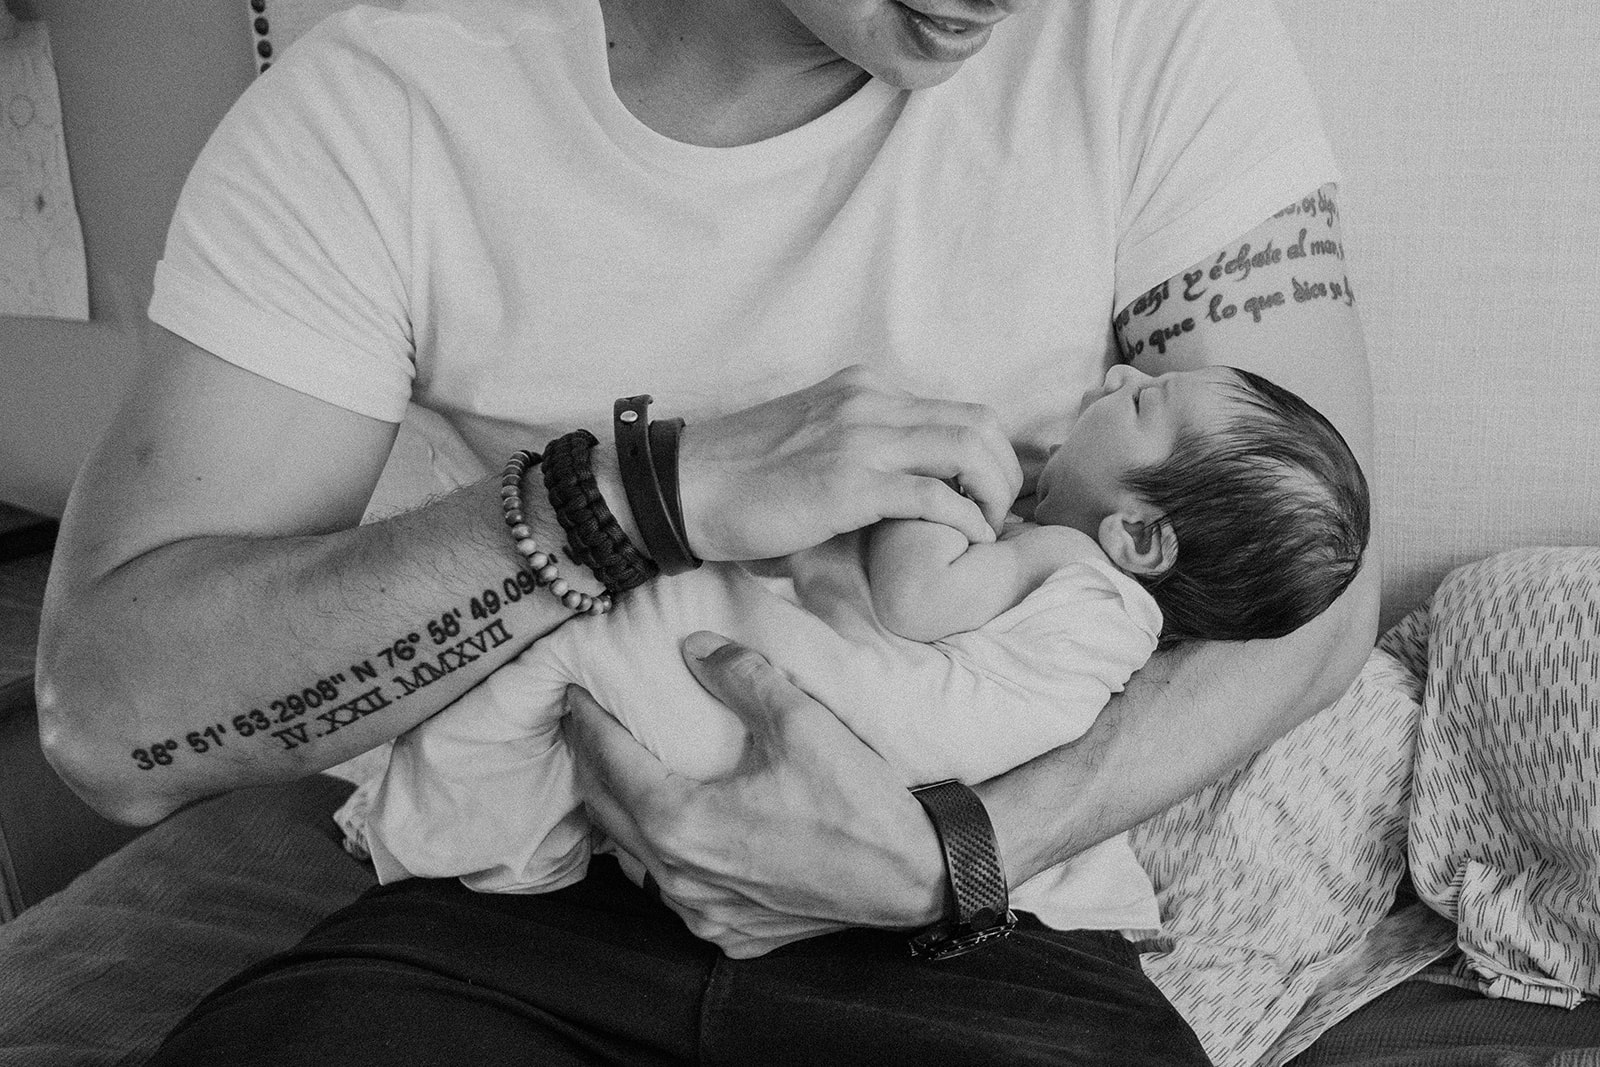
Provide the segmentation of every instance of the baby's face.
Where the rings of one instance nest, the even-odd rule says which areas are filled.
[[[1168,458],[1180,434],[1188,428],[1202,432],[1221,427],[1238,400],[1236,375],[1228,368],[1214,367],[1150,376],[1128,365],[1115,365],[1107,372],[1101,391],[1090,396],[1067,438],[1053,450],[1039,477],[1035,518],[1040,524],[1073,526],[1095,537],[1102,518],[1122,509],[1131,496],[1122,486],[1123,476],[1133,469]]]

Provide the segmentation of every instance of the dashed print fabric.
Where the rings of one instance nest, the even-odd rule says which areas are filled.
[[[1485,994],[1572,1007],[1585,995],[1600,995],[1600,549],[1530,549],[1497,556],[1452,572],[1435,595],[1423,719],[1418,738],[1409,860],[1419,896],[1458,925],[1462,959],[1456,975],[1473,979]]]
[[[1524,549],[1460,568],[1447,577],[1432,601],[1383,636],[1359,678],[1340,701],[1259,754],[1240,770],[1136,829],[1130,837],[1159,894],[1163,935],[1145,956],[1146,970],[1189,1021],[1218,1067],[1279,1067],[1363,1004],[1458,949],[1452,980],[1491,995],[1568,1006],[1600,991],[1600,559],[1600,549]],[[1420,904],[1389,912],[1408,857]]]
[[[1133,830],[1130,840],[1156,887],[1163,922],[1162,936],[1143,958],[1146,971],[1189,1022],[1217,1067],[1248,1067],[1274,1051],[1282,1062],[1337,1020],[1422,968],[1451,946],[1436,936],[1392,944],[1380,967],[1367,968],[1366,938],[1389,911],[1405,864],[1406,817],[1414,739],[1422,687],[1420,649],[1412,636],[1425,622],[1419,611],[1381,641],[1351,689],[1335,704],[1257,755],[1236,772]],[[1364,963],[1353,975],[1343,964],[1354,958]]]

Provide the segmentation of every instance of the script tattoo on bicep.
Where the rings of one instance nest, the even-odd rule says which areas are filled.
[[[1203,264],[1142,294],[1120,312],[1113,322],[1122,360],[1130,362],[1150,350],[1165,356],[1171,345],[1200,328],[1226,323],[1259,325],[1277,310],[1315,301],[1332,301],[1354,306],[1355,292],[1341,266],[1345,258],[1342,241],[1332,232],[1339,218],[1337,203],[1324,189],[1274,214],[1274,220],[1298,217],[1306,221],[1293,240],[1280,247],[1276,236],[1259,248],[1247,241],[1221,251],[1210,264]]]
[[[314,743],[398,703],[515,639],[501,614],[506,607],[538,589],[532,574],[521,570],[494,587],[485,588],[464,605],[447,610],[344,669],[310,680],[296,691],[190,731],[183,736],[158,739],[132,750],[129,756],[139,770],[150,771],[173,765],[177,760],[218,753],[245,740],[286,751]]]

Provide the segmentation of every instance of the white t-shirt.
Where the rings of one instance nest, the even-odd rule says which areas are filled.
[[[600,6],[592,0],[424,0],[398,12],[358,7],[300,40],[245,93],[199,158],[179,205],[156,281],[150,317],[224,359],[301,391],[376,418],[399,421],[408,399],[442,414],[490,466],[578,426],[604,427],[614,397],[650,391],[661,415],[696,416],[739,408],[812,383],[854,361],[902,374],[921,391],[994,404],[1027,457],[1062,437],[1083,395],[1113,358],[1113,310],[1207,256],[1335,175],[1310,92],[1268,0],[1048,0],[1004,21],[987,47],[944,85],[908,94],[874,79],[833,111],[794,131],[741,148],[698,148],[664,138],[634,119],[610,88]]]
[[[683,663],[678,640],[696,629],[711,629],[758,650],[887,761],[909,786],[953,777],[974,784],[1080,737],[1156,646],[1162,615],[1150,593],[1103,558],[1086,534],[1080,559],[1063,566],[1028,596],[979,628],[925,644],[886,631],[873,608],[858,536],[846,535],[788,559],[787,578],[757,578],[733,564],[713,564],[633,590],[606,618],[575,618],[525,651],[462,699],[398,738],[380,788],[369,782],[336,816],[351,840],[369,852],[384,883],[413,876],[456,877],[480,892],[544,892],[575,882],[585,875],[593,837],[575,785],[572,758],[561,728],[566,686],[581,684],[672,771],[705,780],[728,774],[745,754],[746,733],[738,718],[702,688]],[[1152,885],[1122,834],[1012,888],[1011,903],[1057,928],[1154,930],[1160,923]],[[618,855],[637,879],[643,869]]]
[[[579,426],[604,427],[614,397],[651,392],[658,413],[696,419],[802,388],[853,362],[880,368],[923,393],[984,402],[997,409],[1026,464],[1064,436],[1083,396],[1114,358],[1113,311],[1207,256],[1336,175],[1310,92],[1269,0],[1045,0],[1004,21],[986,48],[944,85],[908,94],[874,79],[831,112],[796,130],[749,146],[715,149],[675,143],[639,123],[609,85],[605,31],[595,0],[417,0],[401,12],[354,8],[303,38],[245,93],[202,153],[184,190],[156,278],[150,318],[224,359],[297,390],[377,419],[399,421],[409,400],[447,420],[486,467]]]

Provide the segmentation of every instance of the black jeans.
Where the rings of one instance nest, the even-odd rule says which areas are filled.
[[[629,883],[609,857],[600,857],[580,885],[543,895],[475,894],[452,880],[411,880],[373,890],[311,932],[298,946],[251,968],[212,992],[170,1036],[151,1064],[247,1067],[486,1064],[1001,1064],[1188,1065],[1208,1062],[1191,1030],[1144,974],[1131,946],[1116,933],[1051,931],[1026,915],[1012,938],[936,964],[910,960],[903,935],[853,930],[796,944],[756,960],[734,961],[692,936],[666,907]]]

